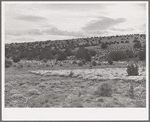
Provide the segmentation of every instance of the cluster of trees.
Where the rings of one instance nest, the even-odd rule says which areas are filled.
[[[146,48],[143,48],[143,50],[140,50],[137,55],[135,54],[134,53],[132,50],[120,51],[113,51],[108,54],[108,58],[110,58],[114,61],[117,61],[126,59],[138,57],[140,61],[141,60],[145,60],[146,58]]]
[[[57,48],[51,49],[47,48],[37,49],[28,49],[28,50],[23,48],[21,49],[15,49],[11,51],[13,52],[6,53],[6,58],[10,58],[11,57],[13,61],[13,62],[17,63],[18,62],[22,59],[33,60],[33,59],[38,60],[43,60],[47,61],[45,60],[56,59],[62,61],[62,60],[66,60],[67,58],[67,56],[74,56],[78,59],[85,59],[87,61],[91,61],[91,56],[95,56],[96,55],[96,51],[85,49],[84,47],[80,47],[76,53],[74,52],[72,52],[71,48],[69,48],[67,47],[64,51],[60,50]]]
[[[91,61],[91,57],[96,55],[97,54],[96,51],[92,50],[85,49],[84,47],[80,47],[76,53],[75,55],[77,59],[83,59],[87,61]]]

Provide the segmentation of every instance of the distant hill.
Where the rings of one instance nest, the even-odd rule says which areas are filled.
[[[26,43],[28,42],[21,43],[17,43],[5,44],[5,56],[8,58],[13,57],[11,56],[19,55],[20,58],[24,58],[31,59],[35,58],[39,59],[40,56],[43,56],[43,54],[48,55],[51,53],[53,55],[57,54],[58,51],[63,51],[69,48],[71,50],[74,52],[75,51],[80,47],[84,47],[91,50],[101,50],[101,52],[103,52],[101,46],[102,43],[105,43],[107,46],[107,51],[110,50],[117,49],[122,48],[120,49],[125,49],[129,48],[129,49],[133,48],[134,42],[135,42],[139,41],[141,44],[142,45],[146,43],[146,35],[144,34],[134,34],[130,35],[126,35],[114,36],[100,37],[82,38],[65,40],[61,40],[51,41],[52,40],[37,42],[32,42]]]

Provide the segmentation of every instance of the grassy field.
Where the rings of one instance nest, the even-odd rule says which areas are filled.
[[[87,107],[132,107],[146,107],[146,79],[145,62],[140,61],[138,64],[139,66],[139,76],[128,76],[126,70],[127,62],[125,61],[123,62],[116,62],[112,65],[105,63],[101,62],[101,66],[92,66],[91,68],[89,63],[88,63],[81,67],[77,66],[77,64],[64,64],[63,66],[55,65],[53,67],[45,64],[38,65],[31,63],[27,63],[29,65],[23,64],[23,68],[18,68],[15,65],[9,68],[5,68],[5,107],[43,107],[62,108],[82,107],[86,108]],[[107,84],[103,92],[102,88],[103,84]]]

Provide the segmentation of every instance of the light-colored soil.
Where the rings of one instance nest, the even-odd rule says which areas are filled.
[[[7,68],[5,71],[5,107],[47,107],[60,108],[65,107],[69,108],[74,107],[129,107],[146,107],[146,74],[145,67],[141,66],[139,68],[139,76],[128,76],[126,69],[126,64],[119,64],[121,65],[114,64],[113,66],[106,64],[108,65],[102,65],[97,67],[93,67],[85,66],[79,68],[77,65],[64,66],[58,67],[60,66],[48,67],[37,67],[33,65],[29,67],[24,66],[21,70],[16,67]],[[111,96],[102,96],[97,92],[99,87],[104,83],[107,83],[111,87],[112,91],[111,92]],[[133,95],[131,95],[131,85],[133,82],[133,92],[132,90]]]

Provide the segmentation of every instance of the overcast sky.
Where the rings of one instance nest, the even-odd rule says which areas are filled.
[[[105,3],[99,2],[90,4],[90,2],[85,4],[86,3],[78,3],[74,4],[68,3],[64,3],[62,4],[58,2],[57,3],[47,2],[43,3],[31,2],[26,3],[20,2],[12,3],[6,2],[5,5],[5,43],[18,42],[24,42],[39,41],[68,39],[77,38],[87,37],[100,36],[121,35],[130,34],[138,34],[136,33],[142,34],[146,33],[146,4],[137,2],[133,3],[120,3],[116,2],[112,3]]]

